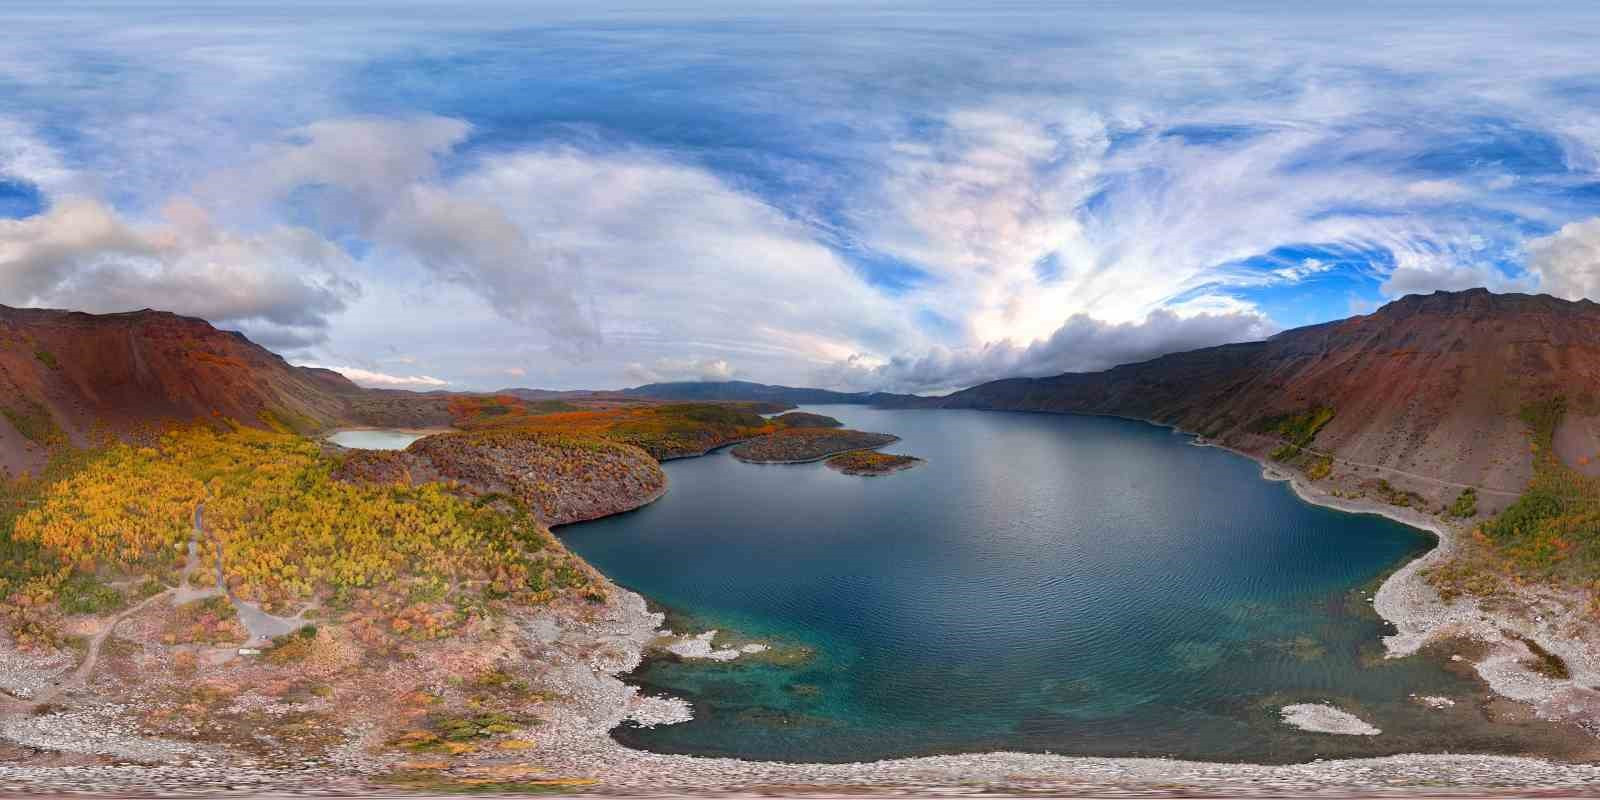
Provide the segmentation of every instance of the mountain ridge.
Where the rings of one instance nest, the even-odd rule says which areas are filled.
[[[340,424],[438,424],[449,420],[443,401],[360,387],[333,370],[295,366],[238,332],[219,329],[204,320],[152,309],[106,314],[0,306],[0,470],[15,473],[37,470],[47,460],[50,447],[62,440],[84,447],[100,432],[120,435],[169,422],[224,418],[261,428],[275,424],[307,432]]]
[[[1572,463],[1600,450],[1600,408],[1593,388],[1600,379],[1600,304],[1542,296],[1471,290],[1405,296],[1365,315],[1283,331],[1268,339],[1175,353],[1098,372],[991,381],[927,402],[930,407],[1103,414],[1138,418],[1194,432],[1252,455],[1266,458],[1286,445],[1284,437],[1270,430],[1269,420],[1329,407],[1333,415],[1314,434],[1317,452],[1350,464],[1359,464],[1435,499],[1442,499],[1445,483],[1517,489],[1533,475],[1521,408],[1559,396],[1574,402],[1557,436],[1557,449]],[[1438,483],[1404,480],[1405,473],[1429,476]]]
[[[1258,458],[1268,458],[1286,442],[1267,422],[1325,407],[1333,412],[1301,446],[1334,459],[1394,474],[1430,476],[1437,486],[1415,482],[1407,488],[1441,500],[1444,484],[1496,487],[1509,492],[1525,485],[1533,472],[1520,408],[1558,395],[1572,402],[1554,442],[1563,459],[1585,471],[1600,466],[1600,304],[1474,289],[1407,295],[1364,315],[1287,330],[1266,339],[1177,352],[1096,372],[995,380],[939,397],[819,389],[736,381],[655,383],[612,392],[504,390],[526,401],[681,402],[855,403],[901,408],[948,408],[1101,414],[1138,418],[1190,431]],[[362,388],[332,370],[295,366],[243,336],[198,319],[150,309],[106,315],[0,306],[0,465],[13,472],[36,469],[46,456],[39,430],[54,428],[79,445],[98,427],[118,431],[163,421],[227,417],[251,426],[278,423],[309,432],[339,425],[442,426],[452,423],[451,403],[479,393],[416,392]]]
[[[627,397],[683,401],[717,401],[774,402],[797,404],[875,404],[909,398],[914,396],[882,392],[847,392],[805,387],[798,387],[733,380],[729,381],[688,381],[652,383],[621,390],[615,394]]]

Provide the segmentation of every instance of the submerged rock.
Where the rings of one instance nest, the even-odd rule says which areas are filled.
[[[751,655],[764,652],[770,648],[765,644],[751,643],[738,647],[716,648],[712,643],[718,631],[712,630],[696,635],[682,635],[663,649],[683,659],[704,659],[716,661],[731,661],[743,655]]]
[[[1381,730],[1349,713],[1327,704],[1294,704],[1282,708],[1281,713],[1284,722],[1306,731],[1329,734],[1374,736],[1380,734]]]

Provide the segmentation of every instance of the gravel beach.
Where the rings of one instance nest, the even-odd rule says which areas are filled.
[[[568,609],[531,609],[517,620],[519,650],[538,675],[537,690],[554,699],[539,706],[540,723],[525,731],[532,747],[513,756],[486,755],[474,769],[504,767],[514,759],[546,776],[585,784],[585,791],[635,795],[841,793],[981,793],[1257,796],[1434,793],[1513,796],[1525,789],[1576,794],[1600,793],[1600,765],[1487,755],[1409,755],[1277,765],[1211,763],[1145,758],[1092,758],[1016,753],[964,754],[845,764],[792,764],[657,754],[626,748],[609,735],[616,726],[676,724],[691,719],[692,709],[683,700],[645,696],[623,680],[652,647],[669,646],[690,657],[737,658],[756,648],[717,650],[705,633],[664,638],[663,617],[632,592],[613,586],[605,603],[577,614]],[[1432,641],[1467,639],[1482,643],[1473,666],[1494,691],[1531,706],[1542,719],[1576,721],[1587,728],[1600,705],[1595,643],[1572,632],[1585,632],[1575,600],[1546,590],[1522,589],[1517,603],[1486,609],[1469,600],[1446,605],[1423,577],[1424,570],[1448,557],[1464,532],[1415,511],[1333,496],[1264,464],[1263,478],[1287,481],[1308,502],[1354,513],[1376,513],[1434,533],[1439,546],[1391,574],[1374,596],[1374,609],[1397,628],[1385,641],[1388,658],[1410,656]],[[349,758],[307,763],[300,769],[268,768],[224,753],[178,747],[81,713],[28,719],[13,714],[0,731],[18,752],[79,754],[82,759],[10,758],[0,766],[0,794],[199,795],[211,796],[354,795],[392,792],[388,777],[404,766],[402,758],[370,754],[359,731],[350,731]],[[1376,729],[1334,707],[1284,708],[1285,723],[1373,736]],[[19,696],[60,674],[65,664],[26,662],[0,648]],[[1533,642],[1570,664],[1571,678],[1550,678],[1529,667],[1532,652],[1524,642]]]

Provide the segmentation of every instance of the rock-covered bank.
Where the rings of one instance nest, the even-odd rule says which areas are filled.
[[[623,679],[659,636],[662,619],[636,594],[616,588],[605,605],[576,612],[570,608],[531,612],[518,621],[523,656],[540,664],[539,689],[562,695],[560,701],[541,707],[542,722],[526,734],[534,749],[498,756],[488,756],[455,774],[427,774],[430,790],[445,792],[454,780],[521,767],[554,787],[569,786],[592,792],[644,795],[728,793],[785,794],[936,791],[955,793],[1217,795],[1274,796],[1360,791],[1373,794],[1428,792],[1502,793],[1532,787],[1588,792],[1600,789],[1600,765],[1554,763],[1538,759],[1466,755],[1411,755],[1273,766],[1150,759],[1089,758],[1017,753],[966,754],[849,764],[790,764],[658,754],[629,749],[610,738],[609,731],[619,724],[669,724],[686,718],[681,702],[643,696]],[[359,756],[353,746],[349,760],[297,769],[261,768],[198,756],[169,765],[85,764],[66,766],[0,766],[0,793],[36,794],[50,792],[115,795],[173,792],[212,795],[358,794],[393,791],[395,775],[406,773],[405,759]]]
[[[644,697],[624,680],[653,646],[660,646],[662,619],[636,594],[608,584],[604,602],[525,610],[514,619],[515,658],[535,673],[534,689],[552,699],[538,706],[539,721],[517,737],[531,746],[514,752],[491,752],[441,768],[402,754],[381,755],[354,729],[342,756],[295,769],[257,764],[205,750],[174,754],[136,748],[161,741],[90,719],[42,717],[56,727],[32,724],[32,743],[71,752],[75,741],[119,749],[121,763],[106,759],[33,758],[30,766],[0,766],[0,792],[88,791],[121,796],[138,792],[273,793],[373,792],[401,786],[459,787],[488,775],[522,774],[563,786],[633,794],[799,791],[914,790],[1079,793],[1099,792],[1251,794],[1441,790],[1483,792],[1541,787],[1588,791],[1600,790],[1600,766],[1498,756],[1412,755],[1274,766],[999,753],[928,757],[853,764],[782,764],[655,754],[622,747],[609,734],[619,724],[673,724],[693,711],[676,699]],[[1576,621],[1554,597],[1549,608],[1531,604],[1525,616],[1506,609],[1442,603],[1421,572],[1447,555],[1461,533],[1416,512],[1330,496],[1297,479],[1293,486],[1306,501],[1357,513],[1378,513],[1435,532],[1442,545],[1389,577],[1374,599],[1377,612],[1394,622],[1399,631],[1386,642],[1392,656],[1414,653],[1428,641],[1467,637],[1490,643],[1477,669],[1498,692],[1526,700],[1552,718],[1581,709],[1594,671],[1590,645],[1565,643],[1559,637]],[[1571,665],[1571,679],[1549,679],[1523,666],[1532,656],[1524,638],[1556,654]],[[1263,477],[1287,479],[1267,466]],[[45,675],[52,665],[32,665]]]

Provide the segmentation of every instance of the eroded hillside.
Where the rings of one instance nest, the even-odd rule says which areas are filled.
[[[1407,296],[1364,316],[1284,332],[1268,340],[1174,354],[1101,372],[991,382],[935,401],[945,407],[1100,413],[1142,418],[1190,430],[1255,455],[1268,456],[1289,444],[1303,445],[1303,467],[1318,470],[1315,454],[1331,456],[1330,471],[1388,483],[1426,496],[1430,502],[1449,503],[1465,484],[1500,491],[1482,497],[1487,510],[1504,506],[1529,483],[1534,471],[1521,408],[1559,395],[1571,399],[1574,413],[1564,422],[1563,433],[1575,452],[1600,439],[1600,405],[1595,400],[1600,379],[1600,306],[1590,302],[1472,290]],[[1310,441],[1294,443],[1274,428],[1273,420],[1320,410],[1331,410]]]

